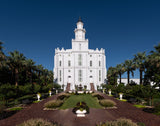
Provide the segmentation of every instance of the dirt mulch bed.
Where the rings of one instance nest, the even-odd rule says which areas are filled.
[[[0,120],[0,126],[15,126],[18,124],[22,123],[27,120],[33,118],[42,118],[47,120],[51,122],[58,122],[58,123],[63,125],[64,126],[94,126],[100,122],[110,121],[111,120],[115,120],[119,118],[125,118],[130,119],[135,122],[141,122],[145,123],[146,126],[160,126],[160,117],[143,111],[142,110],[132,106],[130,103],[120,101],[112,97],[102,94],[105,98],[110,99],[116,102],[117,109],[106,109],[108,110],[102,109],[96,109],[90,108],[90,112],[91,113],[87,114],[85,118],[77,118],[75,114],[72,113],[72,109],[62,110],[42,110],[45,108],[43,107],[45,103],[53,99],[56,99],[57,95],[46,99],[38,103],[33,104],[27,107],[26,109],[22,110],[10,117],[2,120]]]

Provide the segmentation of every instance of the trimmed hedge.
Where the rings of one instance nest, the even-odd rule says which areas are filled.
[[[63,101],[61,100],[54,100],[50,101],[44,104],[44,107],[47,108],[56,108],[60,107],[63,103]]]
[[[52,123],[42,119],[31,119],[27,121],[26,121],[23,123],[19,125],[16,126],[58,126],[58,124],[52,124]]]
[[[112,107],[116,105],[117,104],[113,101],[108,99],[103,99],[99,101],[100,104],[105,107]]]
[[[59,100],[64,100],[65,98],[69,98],[70,96],[70,94],[64,93],[60,94],[57,98]]]
[[[97,93],[93,93],[92,95],[93,97],[97,97],[99,101],[100,100],[105,98],[101,95]]]
[[[131,121],[133,120],[127,119],[126,119],[120,118],[122,119],[118,119],[115,121],[110,121],[103,123],[102,122],[96,126],[139,126],[135,123]]]

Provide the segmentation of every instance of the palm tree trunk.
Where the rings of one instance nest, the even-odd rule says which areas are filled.
[[[40,86],[40,70],[38,73],[38,82]]]
[[[120,85],[121,83],[121,73],[119,74],[120,78]]]
[[[130,76],[130,71],[127,71],[128,80],[128,84],[129,84]]]
[[[30,80],[31,85],[32,83],[32,73],[31,68],[29,74],[30,78],[29,76]]]
[[[142,78],[143,71],[141,69],[139,70],[140,72],[140,85],[143,85]]]
[[[15,86],[18,86],[18,84],[19,74],[18,76],[19,73],[17,68],[15,68]]]

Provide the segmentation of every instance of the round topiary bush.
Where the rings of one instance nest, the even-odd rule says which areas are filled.
[[[50,101],[44,104],[44,107],[47,108],[56,108],[60,107],[63,103],[63,101],[61,100],[54,100]]]
[[[17,126],[58,126],[58,124],[52,124],[52,123],[42,119],[31,119],[27,121],[26,121],[23,123]]]
[[[117,104],[113,101],[108,99],[103,99],[99,101],[100,104],[105,107],[112,107],[116,105]]]

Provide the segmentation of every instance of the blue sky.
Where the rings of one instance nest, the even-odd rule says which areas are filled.
[[[153,46],[157,45],[160,41],[160,2],[157,0],[0,0],[0,39],[4,44],[5,49],[4,51],[7,55],[7,52],[17,50],[23,53],[27,58],[31,58],[38,64],[42,64],[46,69],[52,70],[54,66],[54,50],[58,47],[71,48],[71,39],[74,38],[74,30],[79,16],[81,16],[86,30],[86,36],[89,40],[89,48],[94,49],[99,48],[104,48],[106,52],[107,68],[111,66],[116,66],[116,64],[122,63],[127,59],[132,59],[134,54],[138,52],[149,51],[153,50]],[[138,73],[137,71],[135,77],[138,77]]]

